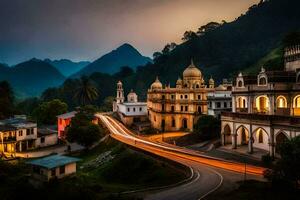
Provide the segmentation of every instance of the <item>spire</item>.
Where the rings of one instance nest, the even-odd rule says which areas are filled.
[[[190,67],[194,67],[195,66],[194,63],[193,58],[191,58],[191,62]]]

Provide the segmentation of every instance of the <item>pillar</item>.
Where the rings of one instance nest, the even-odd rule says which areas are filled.
[[[248,138],[249,136],[248,142],[249,140],[248,145],[248,153],[251,154],[253,153],[253,143],[254,139],[253,141],[252,130],[252,125],[250,121],[249,135]]]
[[[236,149],[237,147],[237,137],[236,126],[234,122],[233,124],[233,128],[232,132],[233,130],[232,137],[232,149]]]
[[[20,141],[19,144],[19,152],[22,152],[22,141]]]
[[[232,95],[232,112],[236,112],[236,103],[235,96]]]
[[[270,131],[269,146],[270,151],[269,153],[272,158],[276,157],[275,156],[275,149],[274,134],[274,128],[272,127],[270,127]]]

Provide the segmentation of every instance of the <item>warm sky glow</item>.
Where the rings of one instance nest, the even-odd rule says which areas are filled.
[[[131,44],[147,56],[151,56],[154,51],[161,50],[166,43],[175,41],[179,42],[185,30],[195,30],[200,26],[211,21],[220,21],[222,20],[231,21],[242,14],[253,4],[258,3],[259,0],[108,0],[22,0],[5,0],[0,2],[0,62],[11,64],[26,60],[33,57],[57,59],[64,58],[68,58],[76,61],[81,60],[93,60],[99,57],[103,54],[113,49],[126,42]]]

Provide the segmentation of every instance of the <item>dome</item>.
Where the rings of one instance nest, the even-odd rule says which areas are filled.
[[[127,95],[127,101],[130,102],[137,102],[138,101],[138,97],[136,93],[131,89],[130,93]]]
[[[216,90],[221,91],[227,90],[227,88],[221,84],[216,88],[215,87]]]
[[[161,89],[162,88],[162,84],[159,80],[157,76],[155,82],[152,83],[151,88],[152,89]]]
[[[184,78],[201,78],[202,74],[200,70],[194,65],[193,60],[191,60],[191,64],[184,70],[183,75]]]
[[[209,80],[209,84],[214,84],[214,79],[211,77]]]
[[[176,83],[176,85],[181,85],[182,83],[182,79],[179,77]]]

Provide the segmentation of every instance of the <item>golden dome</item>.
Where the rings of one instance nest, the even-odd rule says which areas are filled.
[[[194,65],[193,60],[191,60],[191,64],[184,70],[183,75],[184,78],[201,78],[202,74],[200,70]]]
[[[161,89],[162,88],[162,84],[159,80],[157,76],[155,82],[152,83],[151,88],[152,89]]]

